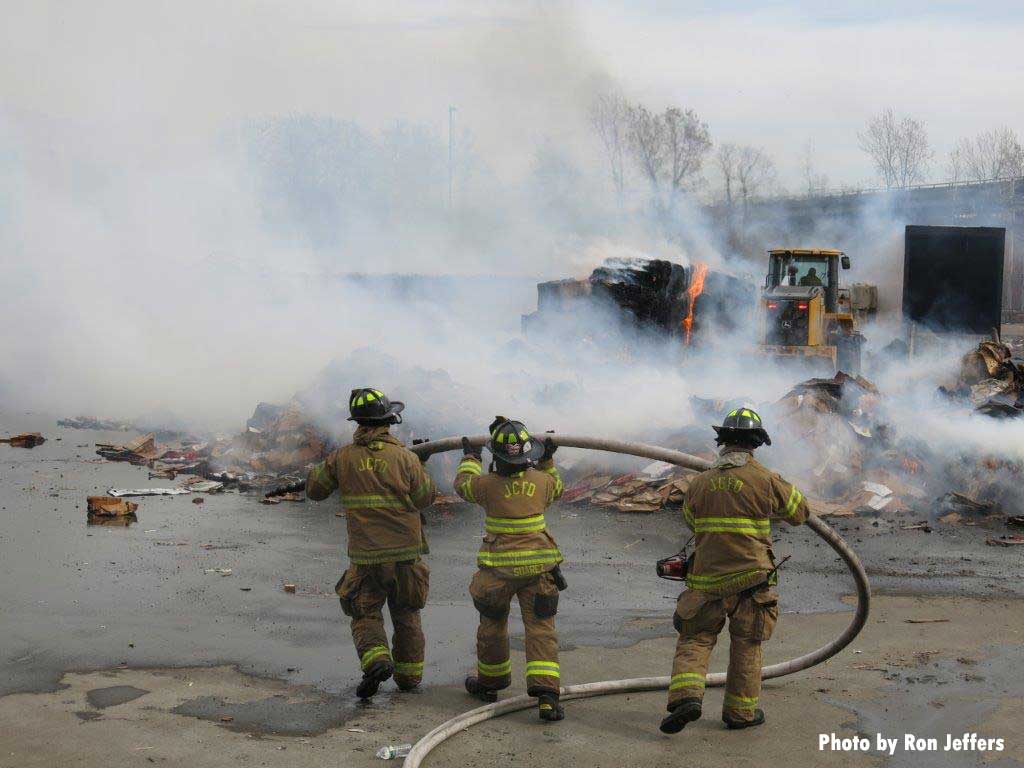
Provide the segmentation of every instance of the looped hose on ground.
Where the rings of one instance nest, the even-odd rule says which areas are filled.
[[[869,613],[870,589],[865,571],[855,553],[833,529],[820,519],[812,515],[806,524],[838,554],[853,575],[857,591],[857,605],[853,620],[843,633],[827,644],[809,653],[791,660],[767,666],[762,669],[763,680],[788,675],[815,666],[838,653],[853,641],[865,624]],[[453,735],[482,721],[535,706],[535,699],[526,695],[519,695],[506,700],[472,709],[451,719],[432,730],[418,741],[404,761],[404,768],[417,768],[432,749]],[[556,444],[561,447],[589,449],[642,457],[700,471],[710,468],[710,461],[678,451],[639,443],[566,435],[549,434]],[[669,684],[668,676],[594,682],[563,687],[561,694],[562,701],[615,693],[666,690]],[[462,448],[461,437],[450,437],[413,446],[412,450],[421,456]],[[725,684],[725,673],[709,673],[706,686],[721,686]],[[487,436],[470,437],[471,444],[482,447],[487,441]]]

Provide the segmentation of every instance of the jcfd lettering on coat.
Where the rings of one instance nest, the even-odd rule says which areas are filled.
[[[521,496],[534,497],[536,490],[536,484],[532,482],[524,480],[516,480],[505,484],[504,489],[504,498],[511,498],[515,496]]]
[[[724,475],[709,479],[709,489],[714,492],[721,491],[728,491],[734,493],[739,493],[742,489],[744,484],[742,480],[729,476]]]
[[[534,565],[530,566],[517,566],[512,569],[513,575],[518,576],[524,576],[535,575],[544,572],[546,566],[540,565]]]
[[[362,472],[370,471],[376,473],[383,473],[387,471],[388,463],[385,459],[370,457],[358,459],[357,471]]]

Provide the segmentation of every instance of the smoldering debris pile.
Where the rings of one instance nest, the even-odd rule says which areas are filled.
[[[700,338],[700,327],[713,327],[728,330],[742,326],[749,318],[743,307],[753,308],[754,285],[750,282],[719,271],[708,270],[707,265],[698,263],[684,266],[667,261],[636,258],[613,258],[607,260],[587,278],[559,280],[538,284],[538,311],[523,317],[523,329],[525,334],[549,332],[553,326],[570,333],[576,338],[586,340],[591,335],[587,327],[591,322],[580,309],[609,312],[623,330],[653,330],[663,335],[682,337],[685,344]]]
[[[991,451],[957,450],[901,435],[888,418],[886,396],[869,380],[840,373],[833,377],[812,379],[799,383],[778,401],[756,405],[772,426],[775,444],[786,448],[772,457],[773,464],[802,488],[818,516],[887,517],[912,530],[931,530],[934,524],[991,524],[1019,518],[1024,502],[1024,463],[1006,456],[1002,445],[991,445]],[[625,512],[652,512],[681,506],[693,472],[656,463],[640,472],[619,476],[587,470],[571,479],[564,498],[567,503],[586,503]],[[986,341],[964,356],[955,386],[943,390],[965,409],[992,415],[992,402],[1019,401],[1022,369],[1007,346]],[[711,459],[713,450],[706,430],[680,432],[672,446]],[[737,404],[710,402],[694,398],[693,411],[710,418]],[[1003,419],[1008,414],[1004,407],[996,415]]]
[[[803,380],[775,402],[752,403],[771,425],[776,445],[767,460],[802,488],[819,516],[884,516],[910,529],[929,530],[935,524],[978,524],[1020,515],[1024,492],[1024,466],[995,444],[991,451],[953,450],[905,435],[892,423],[888,398],[870,380],[841,373],[833,377]],[[392,429],[407,444],[418,439],[479,432],[479,419],[459,407],[460,402],[485,400],[442,370],[413,369],[377,352],[362,350],[327,367],[308,388],[284,405],[258,404],[244,431],[230,437],[163,447],[151,433],[121,446],[101,445],[98,452],[107,459],[148,466],[151,479],[188,475],[177,486],[192,492],[216,493],[227,489],[262,490],[304,479],[307,469],[348,437],[352,426],[344,420],[350,388],[371,382],[393,380],[417,383],[411,391],[394,392],[415,416],[416,433],[408,423]],[[658,462],[624,475],[590,464],[566,462],[564,504],[607,508],[622,513],[649,513],[680,508],[694,472]],[[992,415],[995,403],[1010,404],[995,414],[1002,418],[1019,410],[1024,370],[1009,346],[986,341],[966,355],[943,391],[956,410]],[[709,428],[692,426],[651,440],[711,459],[715,451]],[[699,422],[709,424],[741,401],[712,401],[693,398],[690,402]],[[449,487],[458,456],[450,453],[433,457],[427,468],[442,489]],[[302,501],[300,493],[284,500]],[[458,502],[447,496],[441,503]]]
[[[297,472],[304,472],[306,467],[323,459],[330,450],[331,444],[329,439],[297,405],[287,406],[278,409],[261,403],[243,434],[231,439],[216,441],[210,447],[209,456],[212,466],[222,472],[261,476],[279,476]]]
[[[619,476],[590,472],[575,480],[563,495],[562,504],[585,504],[607,508],[624,513],[648,513],[667,508],[681,508],[692,476],[697,473],[660,462],[645,467],[642,471]]]
[[[484,400],[484,394],[455,379],[444,369],[413,365],[379,350],[361,347],[344,358],[334,360],[320,372],[306,389],[298,393],[292,401],[294,405],[333,433],[341,434],[346,431],[349,395],[355,387],[369,386],[373,382],[406,382],[405,388],[388,388],[389,396],[406,404],[406,415],[414,415],[409,422],[415,422],[420,432],[414,434],[411,424],[400,424],[396,430],[408,443],[415,438],[438,437],[461,433],[469,433],[480,428],[479,419],[468,413],[464,404]]]
[[[396,393],[396,399],[404,399],[410,412],[416,413],[417,432],[408,424],[397,424],[392,431],[408,445],[418,439],[479,431],[479,423],[458,404],[466,399],[479,399],[478,393],[471,393],[442,370],[406,366],[399,360],[365,348],[327,366],[308,387],[285,404],[259,403],[240,434],[204,440],[190,438],[162,444],[159,433],[151,432],[123,444],[97,443],[97,453],[106,459],[147,467],[149,479],[178,480],[178,487],[206,493],[229,489],[261,491],[304,480],[309,467],[326,457],[337,444],[348,439],[353,425],[346,420],[348,395],[353,387],[371,382],[397,379],[417,382],[414,391]],[[427,468],[441,486],[453,475],[457,457],[447,454],[433,458]],[[304,497],[297,493],[270,501],[301,501]],[[208,487],[204,483],[220,484]]]
[[[155,433],[143,435],[123,445],[97,444],[97,454],[110,461],[125,462],[149,468],[148,478],[174,480],[180,475],[186,476],[175,490],[183,492],[217,493],[228,487],[244,490],[257,490],[272,484],[304,477],[308,467],[326,456],[332,446],[332,441],[297,405],[275,406],[261,403],[250,420],[245,431],[232,437],[212,439],[208,441],[180,442],[171,446],[158,444]]]
[[[954,383],[940,387],[940,391],[953,399],[968,402],[980,413],[996,418],[1016,418],[1024,414],[1024,360],[1015,357],[1013,351],[1009,346],[998,341],[985,341],[963,357],[958,378]]]

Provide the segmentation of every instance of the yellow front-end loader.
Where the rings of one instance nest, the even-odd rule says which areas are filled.
[[[760,350],[767,355],[802,359],[816,367],[860,375],[861,349],[865,337],[857,330],[857,314],[854,310],[850,289],[841,286],[840,271],[850,269],[850,258],[841,251],[832,249],[775,249],[768,251],[769,267],[762,292],[761,305],[762,328]]]

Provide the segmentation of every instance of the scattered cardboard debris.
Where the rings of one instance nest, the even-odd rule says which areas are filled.
[[[1024,545],[1024,535],[1014,535],[1012,536],[1008,536],[990,537],[986,539],[985,543],[990,546],[994,546],[1007,547],[1019,545]]]
[[[108,517],[118,517],[133,514],[138,508],[138,504],[119,498],[111,496],[91,496],[87,498],[87,514]]]
[[[30,449],[42,444],[47,440],[38,432],[32,432],[30,433],[22,433],[4,438],[0,438],[0,443],[5,443],[15,447]]]
[[[108,444],[97,443],[97,454],[110,461],[125,461],[133,464],[144,465],[157,457],[158,453],[155,442],[155,433],[149,433],[138,438],[123,446]]]
[[[296,493],[287,493],[276,496],[261,498],[259,503],[271,505],[275,505],[285,501],[296,503],[301,503],[306,501],[306,497],[304,495]]]

